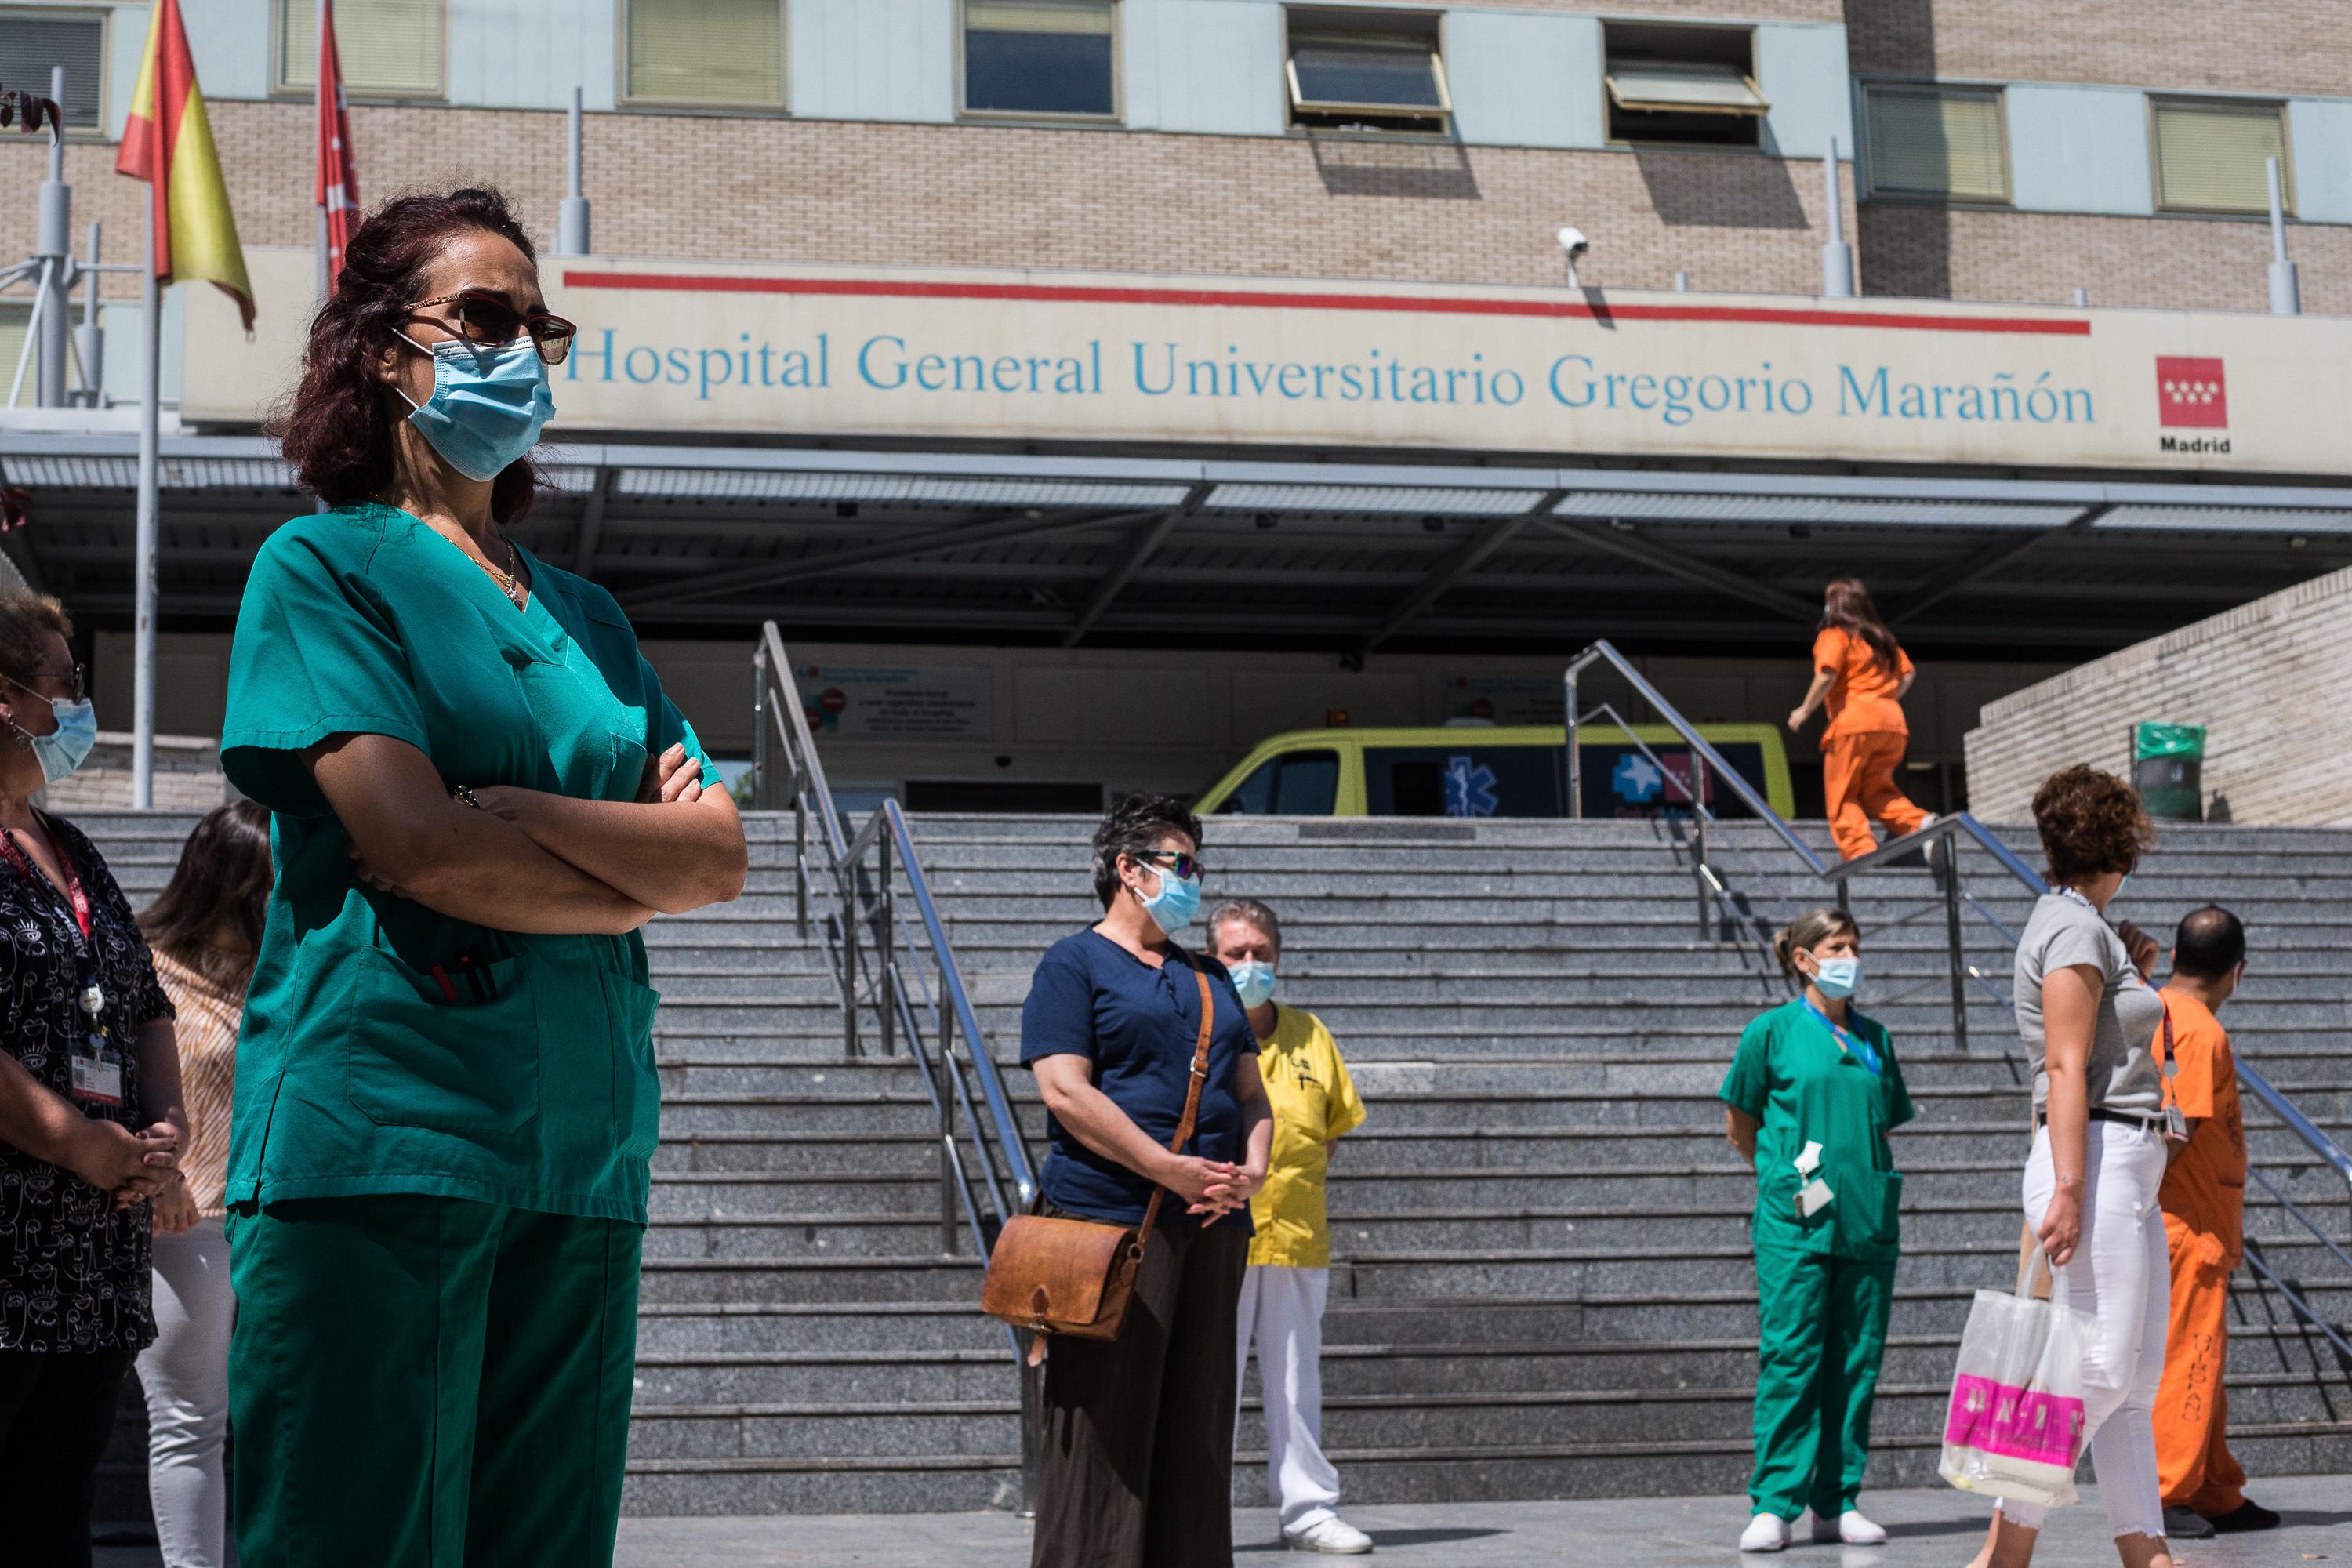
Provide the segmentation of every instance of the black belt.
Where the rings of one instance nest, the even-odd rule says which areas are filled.
[[[2087,1110],[2088,1119],[2135,1127],[2144,1131],[2151,1130],[2164,1120],[2160,1112],[2142,1113],[2115,1110],[2103,1107],[2092,1107]],[[2048,1117],[2046,1107],[2036,1107],[2033,1122],[2037,1128],[2047,1124]]]

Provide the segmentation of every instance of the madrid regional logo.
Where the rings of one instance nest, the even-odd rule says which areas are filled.
[[[2220,357],[2157,356],[2155,363],[2159,427],[2164,430],[2185,429],[2227,430],[2229,425],[2227,395],[2223,362]],[[2160,436],[2160,450],[2188,454],[2227,454],[2231,448],[2228,436],[2187,437],[2167,434]]]

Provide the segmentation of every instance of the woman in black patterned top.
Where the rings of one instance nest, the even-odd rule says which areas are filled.
[[[156,1194],[177,1183],[176,1156],[184,1131],[172,1015],[132,911],[90,841],[70,825],[33,808],[31,795],[78,768],[95,738],[95,725],[67,640],[71,627],[57,600],[21,592],[0,594],[0,1522],[11,1561],[64,1565],[89,1563],[89,1517],[98,1461],[112,1426],[121,1384],[136,1352],[154,1339],[149,1265]]]

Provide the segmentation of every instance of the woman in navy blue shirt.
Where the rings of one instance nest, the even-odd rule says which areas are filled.
[[[1249,1200],[1265,1179],[1273,1131],[1252,1029],[1223,965],[1170,939],[1198,913],[1200,823],[1173,799],[1139,793],[1121,799],[1093,836],[1093,881],[1106,911],[1101,921],[1055,944],[1040,962],[1024,1008],[1022,1061],[1034,1072],[1048,1114],[1049,1152],[1041,1177],[1046,1214],[1139,1225],[1155,1186],[1172,1194],[1147,1246],[1119,1338],[1110,1342],[1057,1338],[1046,1363],[1033,1568],[1219,1568],[1232,1564],[1230,1479],[1235,1413],[1235,1314],[1251,1229]],[[1210,979],[1211,1050],[1192,1139],[1181,1152],[1169,1148],[1181,1119],[1202,1014],[1196,970]]]

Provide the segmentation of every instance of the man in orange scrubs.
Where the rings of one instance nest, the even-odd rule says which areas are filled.
[[[2173,1538],[2202,1539],[2215,1532],[2273,1529],[2281,1516],[2247,1500],[2242,1489],[2246,1477],[2226,1445],[2227,1289],[2230,1273],[2241,1262],[2246,1149],[2229,1037],[2214,1016],[2242,979],[2245,941],[2240,920],[2226,910],[2210,905],[2188,914],[2177,930],[2171,980],[2162,991],[2170,1027],[2171,1099],[2190,1129],[2162,1180],[2159,1195],[2170,1258],[2171,1299],[2165,1370],[2153,1417],[2167,1533]]]
[[[1826,815],[1842,857],[1850,861],[1877,847],[1870,824],[1874,817],[1898,835],[1913,832],[1928,821],[1928,814],[1904,795],[1895,778],[1907,748],[1907,722],[1899,700],[1911,683],[1915,670],[1899,646],[1890,666],[1864,637],[1832,625],[1821,629],[1813,646],[1814,681],[1804,701],[1790,716],[1790,730],[1798,731],[1817,705],[1825,705],[1829,718],[1822,737]]]

